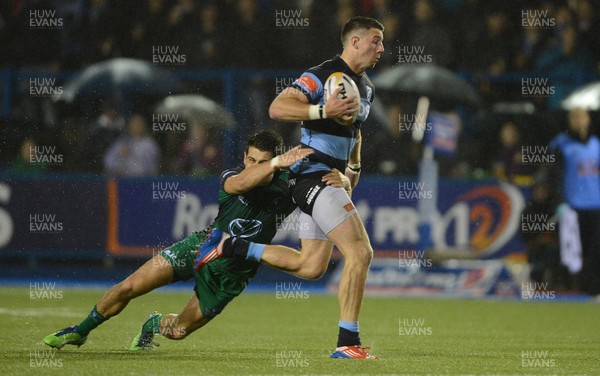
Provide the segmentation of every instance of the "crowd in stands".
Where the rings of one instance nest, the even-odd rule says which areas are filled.
[[[432,56],[433,63],[454,69],[467,69],[474,72],[499,73],[510,71],[546,71],[579,69],[597,69],[600,61],[600,27],[597,4],[591,0],[555,1],[411,0],[346,0],[328,1],[306,0],[129,0],[7,0],[0,5],[0,65],[18,67],[51,67],[55,69],[81,69],[92,63],[112,57],[151,59],[154,46],[178,46],[187,57],[186,68],[203,69],[226,67],[263,69],[268,68],[304,68],[340,51],[339,31],[346,19],[359,14],[379,18],[386,27],[385,42],[388,53],[378,69],[398,63],[398,47],[424,47],[424,53]],[[31,10],[50,10],[63,26],[41,30],[31,24]]]
[[[172,46],[187,57],[184,64],[169,68],[186,70],[243,69],[305,69],[340,52],[339,30],[347,19],[358,14],[374,17],[384,22],[386,54],[373,73],[397,65],[408,58],[425,58],[428,64],[436,64],[476,78],[476,88],[488,103],[501,100],[523,99],[518,87],[492,84],[487,78],[509,72],[527,72],[553,78],[554,95],[530,99],[543,111],[556,111],[560,99],[582,83],[571,78],[575,71],[597,74],[600,69],[600,28],[598,4],[591,0],[558,1],[412,0],[345,0],[327,1],[305,0],[8,0],[0,2],[0,67],[23,71],[46,70],[55,72],[78,71],[96,62],[115,57],[128,57],[151,61],[156,47]],[[166,173],[197,175],[216,174],[223,165],[220,134],[200,123],[189,126],[186,134],[165,137],[149,130],[149,113],[123,115],[109,105],[99,104],[94,111],[86,111],[87,122],[80,118],[61,120],[62,137],[51,141],[63,148],[67,161],[58,170],[100,172],[116,175]],[[410,140],[408,133],[397,132],[398,116],[415,108],[385,102],[384,121],[372,119],[365,149],[366,173],[415,175],[422,150]],[[504,169],[517,176],[532,173],[513,164],[519,146],[519,135],[528,125],[503,120],[494,125],[494,133],[483,154],[472,154],[485,148],[472,148],[474,135],[463,132],[458,156],[446,162],[441,174],[448,176],[466,176],[478,167],[501,179],[512,180]],[[41,123],[51,110],[38,103],[35,112],[17,101],[11,120]],[[270,90],[250,97],[263,96],[265,103],[248,104],[248,111],[257,111],[259,115],[248,114],[248,129],[269,120],[265,110],[274,93]],[[144,159],[144,168],[132,172],[126,160],[136,158],[136,149],[142,148],[151,155]],[[32,27],[32,18],[59,21],[60,27]],[[27,170],[26,165],[17,165],[23,153],[14,152],[14,163],[2,163],[4,168]],[[20,138],[19,145],[49,143],[32,137]],[[290,140],[295,140],[293,128],[289,128]],[[44,113],[35,118],[32,112]],[[465,164],[466,159],[479,162]]]

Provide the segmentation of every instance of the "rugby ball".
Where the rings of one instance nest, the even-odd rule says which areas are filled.
[[[356,95],[360,102],[360,95],[359,90],[355,82],[346,74],[342,72],[335,72],[329,76],[324,85],[324,95],[325,103],[338,87],[342,87],[338,95],[338,99],[345,99],[353,95]],[[358,115],[359,109],[353,114],[352,118],[345,122],[338,118],[334,119],[337,123],[344,125],[352,125],[355,121]]]

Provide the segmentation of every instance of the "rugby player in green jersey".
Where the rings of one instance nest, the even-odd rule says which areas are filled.
[[[81,323],[58,331],[45,337],[44,342],[51,347],[59,349],[68,344],[79,346],[85,343],[90,332],[105,321],[121,312],[131,300],[160,287],[174,282],[193,278],[195,282],[194,294],[180,314],[163,315],[156,312],[152,313],[130,345],[130,350],[149,349],[155,345],[154,334],[160,334],[175,340],[182,339],[207,323],[222,311],[229,302],[243,291],[251,277],[255,275],[260,263],[248,260],[232,259],[217,260],[202,268],[198,268],[198,252],[201,247],[210,245],[212,232],[226,231],[238,237],[261,243],[269,243],[276,234],[278,224],[297,207],[287,192],[288,172],[280,169],[287,167],[309,155],[313,150],[296,147],[277,157],[277,151],[282,150],[282,138],[274,132],[262,131],[250,137],[244,156],[243,168],[225,170],[221,175],[221,188],[218,195],[219,211],[214,223],[208,228],[193,234],[167,248],[146,263],[126,279],[109,289]],[[349,182],[338,170],[333,170],[329,177],[329,184],[339,187],[349,187]]]

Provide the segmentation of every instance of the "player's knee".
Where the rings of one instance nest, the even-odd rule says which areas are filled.
[[[309,266],[302,269],[301,268],[301,273],[298,275],[304,278],[310,280],[317,280],[321,278],[325,273],[327,268],[327,265],[324,266],[320,265],[315,265],[313,266]]]
[[[363,268],[368,268],[373,258],[373,250],[368,242],[361,242],[359,246],[354,247],[350,252],[346,252],[346,262],[357,266]]]

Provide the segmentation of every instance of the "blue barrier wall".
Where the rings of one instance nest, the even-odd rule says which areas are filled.
[[[25,255],[29,252],[47,253],[54,249],[63,252],[91,252],[96,255],[148,256],[194,231],[208,226],[217,212],[218,180],[164,177],[114,180],[73,176],[18,177],[0,175],[0,255]],[[475,258],[500,258],[512,253],[524,252],[520,237],[521,215],[527,192],[515,186],[493,182],[476,182],[456,180],[442,180],[439,184],[439,197],[432,229],[433,244],[436,250],[458,249]],[[430,199],[434,196],[416,181],[407,179],[363,177],[352,197],[364,221],[377,257],[408,249],[418,249],[422,235],[419,231],[418,199]],[[274,242],[297,246],[297,215],[293,214],[288,222],[284,223]]]

